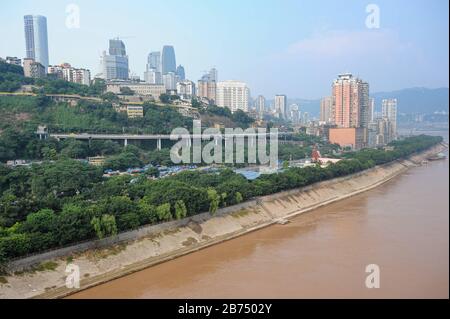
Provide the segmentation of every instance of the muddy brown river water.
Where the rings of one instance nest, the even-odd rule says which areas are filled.
[[[376,189],[297,217],[288,224],[272,226],[173,260],[75,294],[70,298],[348,298],[449,298],[449,164],[446,160],[433,162],[425,166],[414,168]],[[377,264],[380,268],[380,289],[367,289],[365,283],[367,274],[365,270],[367,264]]]

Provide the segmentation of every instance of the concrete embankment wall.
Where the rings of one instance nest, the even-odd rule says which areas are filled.
[[[287,219],[374,188],[400,174],[417,163],[430,154],[440,152],[446,146],[440,145],[407,160],[397,161],[348,176],[318,183],[302,188],[278,193],[262,197],[237,205],[221,209],[215,216],[205,213],[181,220],[162,224],[144,227],[133,231],[123,233],[113,238],[88,242],[10,262],[9,269],[16,271],[29,267],[34,264],[50,260],[55,261],[58,265],[54,271],[42,272],[25,276],[8,276],[9,287],[0,286],[0,297],[23,298],[37,297],[42,298],[62,297],[75,292],[66,288],[64,275],[67,262],[61,257],[72,256],[74,264],[79,265],[81,272],[81,288],[85,289],[122,276],[144,269],[148,267],[245,234],[276,223],[281,219]],[[127,243],[113,253],[103,254],[102,251],[107,251],[113,244]],[[31,292],[29,287],[34,287]]]

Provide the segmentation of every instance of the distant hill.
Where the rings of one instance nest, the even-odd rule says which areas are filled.
[[[449,88],[439,88],[435,89],[423,88],[409,88],[400,90],[388,92],[382,92],[372,93],[371,97],[375,98],[376,110],[381,111],[381,99],[393,98],[397,98],[398,102],[398,112],[403,113],[423,113],[428,114],[433,113],[436,111],[444,111],[449,112]],[[320,113],[320,99],[310,100],[298,98],[291,99],[288,99],[288,103],[291,104],[295,103],[300,105],[301,112],[308,112],[311,117],[318,117]],[[273,104],[273,100],[268,100],[268,103]]]
[[[382,99],[391,98],[397,98],[398,102],[398,112],[403,113],[432,113],[436,111],[449,111],[449,88],[439,88],[435,89],[421,88],[409,88],[396,91],[374,93],[370,95],[375,98],[376,108],[377,110],[381,110],[381,103]]]

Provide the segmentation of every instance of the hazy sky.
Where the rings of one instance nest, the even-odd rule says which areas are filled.
[[[306,1],[294,0],[149,0],[145,1],[85,0],[35,0],[2,1],[0,9],[0,57],[11,56],[25,57],[23,14],[44,14],[48,20],[50,64],[70,63],[74,66],[89,68],[94,75],[99,71],[99,58],[103,50],[107,50],[108,39],[119,36],[124,38],[132,72],[142,77],[149,51],[158,50],[165,44],[172,44],[175,48],[177,63],[185,66],[187,78],[197,81],[204,71],[215,65],[219,72],[219,80],[234,79],[248,82],[253,97],[263,93],[268,99],[280,92],[292,97],[317,98],[330,94],[331,81],[341,72],[352,72],[370,83],[371,92],[386,91],[416,86],[435,87],[448,87],[449,49],[448,0],[310,0]],[[372,3],[378,5],[380,12],[380,29],[366,28],[366,6]],[[80,28],[66,28],[66,6],[74,3],[80,8]]]

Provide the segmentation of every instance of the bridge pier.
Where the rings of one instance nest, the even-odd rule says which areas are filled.
[[[128,144],[128,139],[124,139],[124,146],[125,148]]]
[[[162,141],[163,140],[159,139],[157,141],[157,149],[159,152],[162,148]]]

